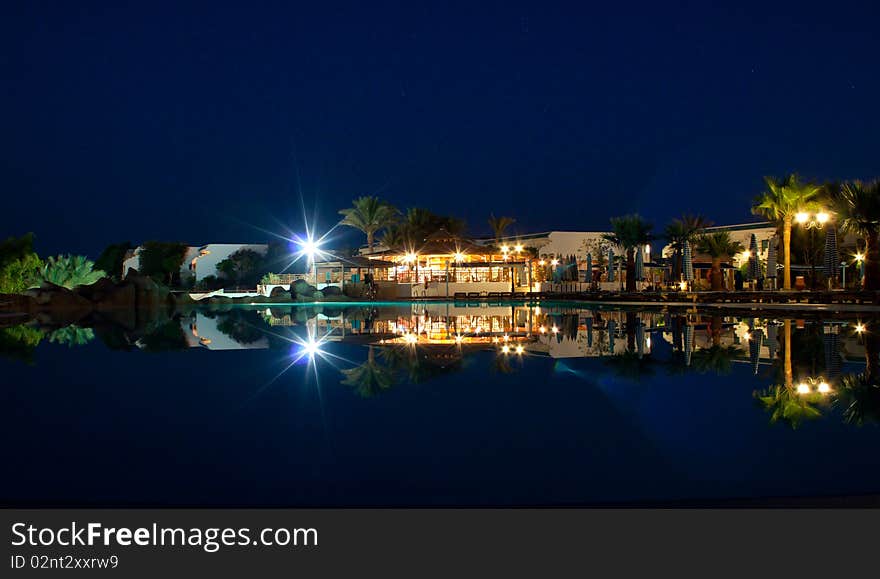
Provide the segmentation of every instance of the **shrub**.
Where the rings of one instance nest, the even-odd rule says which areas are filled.
[[[44,281],[70,289],[83,285],[90,285],[107,276],[103,270],[94,269],[94,263],[83,256],[60,255],[56,257],[49,257],[40,269],[37,278],[32,281],[31,287],[39,287]]]
[[[32,253],[21,258],[15,259],[0,267],[0,293],[19,293],[34,285],[39,276],[40,270],[43,265],[43,263],[36,254]]]

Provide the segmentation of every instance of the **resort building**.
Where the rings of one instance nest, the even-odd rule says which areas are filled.
[[[207,244],[207,245],[187,247],[180,270],[181,281],[189,279],[197,282],[209,276],[219,276],[217,265],[238,251],[243,250],[251,250],[261,255],[265,255],[268,250],[268,244]],[[140,254],[143,249],[143,245],[131,250],[123,263],[122,276],[126,275],[130,269],[140,270]]]
[[[494,294],[511,294],[515,292],[527,292],[531,288],[533,275],[531,257],[522,245],[497,247],[493,245],[479,243],[453,235],[444,229],[440,229],[417,246],[403,249],[385,249],[366,254],[367,259],[393,265],[376,270],[374,280],[381,284],[396,284],[396,297],[451,297],[460,293],[481,295]]]

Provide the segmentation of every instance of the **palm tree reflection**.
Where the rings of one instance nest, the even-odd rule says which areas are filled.
[[[344,378],[340,383],[352,387],[362,397],[368,398],[391,388],[395,382],[395,376],[391,369],[384,364],[376,360],[375,353],[375,347],[371,345],[368,349],[368,357],[364,363],[351,369],[342,370]]]
[[[796,387],[794,383],[794,373],[792,361],[792,322],[789,318],[783,321],[783,345],[782,384],[776,384],[763,391],[755,392],[754,395],[758,402],[770,415],[770,423],[781,421],[787,423],[793,430],[805,421],[819,418],[823,415],[820,407],[829,405],[834,401],[827,391],[811,387],[805,382]]]
[[[880,353],[880,324],[873,324],[868,329],[865,338],[865,371],[858,374],[851,374],[844,376],[841,380],[841,390],[840,395],[845,405],[843,413],[845,422],[860,425],[871,422],[880,424],[880,368],[878,368]]]

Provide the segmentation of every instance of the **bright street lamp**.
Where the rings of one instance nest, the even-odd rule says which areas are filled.
[[[814,214],[814,215],[806,211],[801,211],[796,213],[794,218],[795,222],[806,227],[807,229],[816,228],[821,228],[827,224],[831,219],[831,214],[824,210],[820,210]]]

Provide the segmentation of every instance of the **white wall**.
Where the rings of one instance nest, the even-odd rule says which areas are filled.
[[[508,292],[512,291],[510,282],[450,282],[448,285],[448,295],[446,282],[429,282],[427,289],[423,283],[419,284],[399,284],[399,297],[447,297],[453,298],[456,292]]]
[[[264,256],[268,250],[268,244],[209,244],[199,248],[198,254],[207,250],[208,253],[197,258],[195,273],[195,280],[199,281],[211,275],[218,275],[216,267],[221,262],[237,251],[246,249],[254,251]],[[189,260],[184,265],[188,270]]]
[[[211,350],[268,349],[268,341],[265,336],[261,337],[257,341],[245,344],[237,341],[217,329],[218,323],[222,320],[222,316],[211,318],[197,312],[194,316],[181,318],[181,325],[189,347],[204,347]]]

